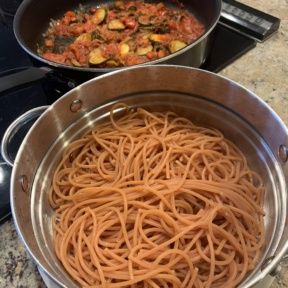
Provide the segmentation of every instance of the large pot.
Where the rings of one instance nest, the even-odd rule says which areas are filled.
[[[29,131],[20,148],[16,158],[11,181],[11,199],[13,216],[18,233],[32,257],[49,278],[62,287],[77,287],[65,272],[55,255],[52,245],[51,216],[53,212],[48,203],[47,194],[52,173],[65,146],[86,131],[100,119],[107,117],[107,113],[115,102],[120,101],[132,106],[148,107],[153,110],[172,110],[184,116],[192,118],[194,122],[204,125],[213,126],[221,131],[241,148],[251,166],[259,172],[264,179],[267,189],[264,208],[266,213],[265,221],[266,231],[266,246],[255,269],[240,286],[245,288],[253,286],[274,270],[287,249],[288,227],[287,219],[288,131],[282,121],[268,105],[250,91],[232,81],[215,74],[196,69],[173,66],[158,65],[132,68],[110,73],[91,80],[70,91],[47,109]]]

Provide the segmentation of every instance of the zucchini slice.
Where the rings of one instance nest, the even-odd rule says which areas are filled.
[[[81,34],[81,35],[77,37],[75,41],[86,41],[88,42],[92,40],[92,37],[90,33],[85,33]]]
[[[151,22],[148,15],[141,15],[143,16],[139,16],[138,21],[140,25],[145,26],[150,26],[151,24]]]
[[[111,30],[124,30],[125,28],[125,27],[124,23],[117,19],[115,19],[111,20],[108,24],[108,29]]]
[[[123,56],[124,56],[129,53],[130,49],[129,45],[126,43],[121,43],[119,49],[120,47],[120,55]]]
[[[108,60],[107,58],[103,57],[102,53],[100,48],[97,48],[93,49],[89,54],[89,58],[88,56],[89,62],[92,65],[97,65],[102,63]]]
[[[175,53],[177,51],[182,49],[188,45],[184,42],[179,40],[172,40],[169,44],[169,49],[171,53]]]
[[[137,7],[132,5],[130,7],[129,5],[128,12],[132,12],[132,13],[137,11]]]
[[[92,18],[92,22],[97,25],[103,22],[106,16],[107,12],[105,8],[97,8]]]
[[[153,42],[155,42],[162,43],[167,41],[167,36],[164,34],[151,34],[149,37],[149,39]]]
[[[105,64],[106,65],[109,67],[113,68],[114,67],[118,67],[119,65],[119,63],[113,59],[108,60]]]
[[[71,64],[74,66],[79,67],[83,66],[75,59],[71,59]]]
[[[136,53],[138,54],[136,55],[142,56],[147,54],[147,53],[152,51],[153,50],[153,46],[151,45],[150,45],[146,47],[138,47]]]

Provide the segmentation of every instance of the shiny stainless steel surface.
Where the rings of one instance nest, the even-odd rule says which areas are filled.
[[[267,192],[265,198],[266,247],[258,266],[247,278],[240,287],[251,287],[263,279],[265,275],[272,271],[287,249],[288,228],[287,221],[287,189],[286,182],[288,174],[287,163],[283,163],[279,158],[278,153],[280,145],[288,145],[288,134],[287,129],[280,119],[271,108],[251,92],[231,81],[215,74],[196,69],[162,65],[126,69],[119,72],[114,72],[91,80],[72,90],[52,105],[37,121],[27,135],[17,155],[12,177],[12,207],[14,220],[18,231],[28,250],[37,263],[49,277],[59,285],[65,287],[77,287],[69,278],[57,260],[52,247],[51,217],[53,213],[47,202],[47,194],[53,170],[64,148],[73,139],[77,137],[106,117],[112,105],[118,101],[122,101],[131,106],[140,106],[155,110],[171,110],[190,118],[196,123],[215,127],[221,130],[225,135],[239,146],[248,158],[249,164],[262,175],[266,182]],[[24,175],[28,180],[28,187],[29,193],[22,191],[19,179]],[[82,104],[81,108],[75,112],[69,108],[76,100],[80,100]],[[272,256],[272,261],[261,271],[261,263]]]
[[[33,119],[39,116],[42,112],[46,110],[48,106],[40,106],[42,107],[37,107],[28,111],[17,118],[11,123],[5,132],[2,139],[1,144],[1,154],[5,162],[12,167],[14,163],[14,161],[10,156],[8,150],[9,152],[9,143],[12,137],[16,134],[18,130],[28,122]]]

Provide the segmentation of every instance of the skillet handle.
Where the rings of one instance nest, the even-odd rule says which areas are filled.
[[[39,68],[35,67],[30,67],[28,68],[23,68],[18,72],[14,73],[16,72],[14,71],[19,69],[12,69],[3,73],[5,73],[2,77],[1,75],[0,88],[0,93],[6,92],[7,90],[37,81],[38,81],[46,77],[46,75],[52,71],[54,71],[53,70],[47,67],[43,67]]]
[[[23,126],[32,120],[36,121],[36,119],[50,106],[40,106],[29,110],[14,120],[9,126],[5,132],[2,139],[1,146],[1,153],[3,158],[6,163],[12,167],[13,167],[14,163],[14,159],[11,158],[8,151],[9,151],[9,144],[11,140]]]

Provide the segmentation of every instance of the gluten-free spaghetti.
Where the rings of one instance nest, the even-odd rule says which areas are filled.
[[[96,125],[94,129],[72,143],[67,147],[55,172],[49,198],[55,213],[53,224],[54,243],[57,256],[71,277],[82,287],[114,288],[119,287],[165,287],[236,287],[254,267],[260,255],[264,242],[263,210],[262,205],[264,188],[261,178],[248,167],[247,161],[241,151],[217,130],[196,126],[189,120],[170,112],[149,112],[141,108],[131,110],[123,104],[116,104],[110,114],[110,121]]]

